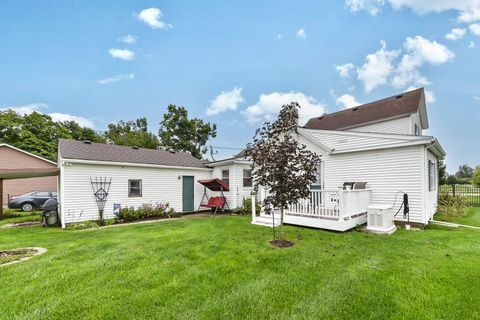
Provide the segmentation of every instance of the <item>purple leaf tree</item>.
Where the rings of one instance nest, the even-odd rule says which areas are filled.
[[[306,146],[297,142],[298,128],[298,113],[300,106],[296,101],[282,107],[277,120],[272,123],[266,122],[261,128],[257,129],[252,143],[248,144],[246,154],[253,160],[252,172],[255,186],[260,186],[268,189],[268,195],[262,205],[280,209],[280,240],[285,242],[285,237],[283,225],[285,208],[289,205],[297,203],[301,199],[309,197],[310,193],[309,186],[316,181],[316,171],[317,165],[320,160],[319,156],[308,150]]]

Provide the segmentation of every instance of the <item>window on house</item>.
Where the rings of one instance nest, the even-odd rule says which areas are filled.
[[[428,160],[428,181],[429,191],[437,190],[436,189],[436,180],[437,182],[436,173],[436,167],[434,162],[430,160]]]
[[[128,196],[131,197],[141,197],[142,195],[142,180],[128,180]]]
[[[252,170],[250,169],[244,169],[243,172],[243,187],[252,187]]]
[[[320,161],[317,165],[316,174],[316,181],[309,187],[313,190],[317,190],[322,189],[322,183],[323,185],[322,176],[322,164]]]
[[[420,136],[421,135],[420,128],[416,123],[415,126],[415,134],[416,136]]]
[[[227,169],[221,171],[222,175],[222,181],[225,182],[226,185],[229,186],[229,170]]]

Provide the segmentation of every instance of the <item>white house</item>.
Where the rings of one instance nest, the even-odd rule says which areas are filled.
[[[253,190],[252,172],[251,167],[251,162],[245,158],[244,151],[242,151],[234,157],[208,163],[207,166],[213,169],[212,174],[212,178],[220,178],[230,187],[228,192],[224,192],[228,203],[232,208],[242,207],[244,198],[250,198]]]
[[[99,211],[94,193],[101,188],[108,193],[104,209],[104,219],[114,218],[114,207],[138,207],[145,204],[167,203],[178,212],[192,212],[198,210],[205,188],[196,181],[215,178],[220,178],[229,185],[230,190],[225,192],[228,208],[233,209],[242,205],[244,195],[249,197],[251,189],[251,177],[250,164],[240,155],[230,159],[209,163],[205,163],[187,153],[145,149],[141,148],[94,143],[87,141],[77,141],[60,139],[58,150],[58,166],[60,170],[59,210],[62,225],[88,220],[99,220]],[[207,191],[209,196],[218,194]]]
[[[304,127],[298,129],[297,140],[322,157],[319,165],[317,185],[312,186],[310,199],[306,199],[286,210],[285,223],[343,231],[366,222],[366,212],[369,204],[379,204],[392,205],[397,197],[394,212],[398,211],[402,202],[404,193],[408,194],[410,212],[408,217],[404,218],[402,209],[394,219],[400,223],[407,219],[414,225],[426,225],[435,213],[437,205],[438,161],[444,158],[445,153],[436,138],[422,134],[429,127],[426,107],[424,90],[422,88],[360,106],[310,119]],[[345,182],[366,182],[366,188],[358,190],[342,190]],[[259,217],[253,217],[253,223],[262,224],[271,224],[272,218],[263,214]]]
[[[423,88],[338,112],[310,119],[306,125],[298,129],[297,139],[320,156],[317,182],[311,186],[310,197],[286,209],[285,223],[343,231],[365,222],[367,207],[371,204],[395,205],[395,211],[399,210],[404,194],[408,194],[410,211],[405,219],[401,213],[394,218],[400,222],[408,219],[411,224],[424,225],[435,215],[437,203],[438,160],[446,155],[436,138],[422,134],[429,127]],[[59,140],[58,165],[60,172],[60,184],[59,197],[62,225],[85,220],[95,220],[99,218],[94,192],[99,189],[98,181],[107,182],[103,188],[109,188],[104,213],[104,218],[113,218],[115,208],[168,202],[177,212],[190,212],[198,210],[205,188],[197,180],[220,178],[230,187],[225,193],[229,209],[242,206],[243,199],[250,196],[252,192],[251,162],[245,158],[243,152],[232,158],[205,163],[186,153],[155,150],[68,140]],[[260,216],[252,216],[253,223],[271,225],[273,218],[262,212]],[[353,190],[344,190],[343,185],[356,182]],[[366,188],[356,188],[363,185],[358,182],[366,182]],[[265,196],[264,190],[260,196]]]

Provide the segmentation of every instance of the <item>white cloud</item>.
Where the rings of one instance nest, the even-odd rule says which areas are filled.
[[[129,74],[121,74],[111,77],[103,79],[96,81],[100,84],[108,84],[124,80],[131,80],[135,77],[133,73]]]
[[[113,48],[109,50],[109,54],[114,58],[116,58],[128,61],[133,60],[135,56],[135,52],[132,51],[127,49],[117,49]]]
[[[464,28],[453,28],[449,33],[445,35],[445,38],[454,41],[463,38],[466,33],[466,29]]]
[[[349,63],[342,65],[338,65],[336,66],[336,70],[342,78],[350,78],[351,75],[351,71],[353,71],[355,67],[353,63]]]
[[[377,15],[383,6],[388,3],[393,9],[398,10],[404,7],[408,8],[419,14],[424,14],[430,12],[439,12],[451,10],[459,11],[459,20],[465,22],[470,22],[477,17],[476,9],[480,7],[480,2],[476,0],[399,0],[346,0],[345,3],[348,9],[353,12],[361,11],[365,11],[373,15]]]
[[[300,92],[291,92],[286,92],[288,93],[280,92],[275,92],[268,94],[261,94],[257,103],[249,106],[242,112],[246,118],[248,122],[253,123],[261,121],[270,121],[274,120],[283,105],[293,102],[298,102],[301,107],[299,111],[299,124],[302,125],[306,123],[310,118],[317,117],[325,112],[325,105],[317,100],[312,96],[308,96]]]
[[[44,103],[31,103],[33,104],[29,104],[20,106],[4,107],[0,108],[0,111],[4,111],[10,109],[20,114],[24,115],[33,113],[34,111],[39,112],[41,112],[39,110],[48,108],[48,105]]]
[[[161,21],[161,19],[163,15],[160,9],[152,7],[152,8],[145,9],[140,12],[136,17],[154,29],[167,29],[172,27],[172,25]]]
[[[480,23],[475,23],[477,24],[473,24],[469,25],[470,32],[478,36],[480,36]]]
[[[372,16],[376,16],[380,11],[380,8],[384,5],[385,1],[383,0],[346,0],[345,4],[346,4],[347,7],[351,12],[366,11],[372,15]]]
[[[480,20],[480,4],[479,6],[470,8],[461,12],[458,17],[458,21],[461,22],[466,23],[470,23]]]
[[[118,41],[123,42],[129,44],[135,44],[137,42],[138,38],[137,36],[132,35],[128,34],[118,39]]]
[[[420,85],[425,85],[429,84],[428,80],[423,76],[420,73],[418,69],[426,63],[434,65],[442,64],[454,58],[454,53],[450,51],[447,47],[434,41],[431,41],[420,36],[416,36],[413,38],[408,37],[404,43],[405,54],[403,56],[398,66],[392,81],[392,85],[397,88],[403,87],[409,84]]]
[[[343,95],[337,98],[336,100],[336,104],[338,105],[342,105],[344,109],[346,109],[361,105],[361,103],[357,101],[355,97],[353,95],[347,94],[343,94]]]
[[[283,38],[283,34],[277,34],[277,38],[278,40],[282,40]]]
[[[214,115],[231,110],[236,110],[240,104],[245,101],[242,96],[242,88],[235,87],[230,91],[223,91],[212,100],[210,105],[206,110],[207,115]]]
[[[296,37],[300,39],[306,39],[306,33],[304,29],[302,28],[300,29],[296,32]]]
[[[475,47],[475,43],[472,41],[470,41],[468,47],[470,49],[476,48]]]
[[[60,121],[75,121],[82,126],[88,127],[90,128],[94,128],[94,124],[93,121],[87,118],[63,113],[48,113],[52,120],[57,122]],[[33,103],[29,104],[20,106],[6,107],[0,108],[0,111],[4,111],[10,109],[18,113],[23,115],[30,114],[34,112],[45,113],[40,110],[44,109],[48,109],[48,105],[44,103]]]
[[[406,51],[417,56],[423,60],[432,64],[441,64],[446,62],[454,58],[454,53],[449,50],[445,45],[440,44],[435,41],[431,41],[420,36],[416,36],[413,38],[407,37],[404,46]]]
[[[366,62],[360,67],[356,69],[357,73],[357,78],[362,81],[366,92],[368,92],[382,85],[389,85],[398,88],[404,88],[408,86],[424,86],[431,83],[420,73],[420,69],[426,64],[435,65],[443,64],[451,60],[456,56],[446,46],[435,41],[431,41],[420,36],[407,37],[403,45],[403,48],[399,50],[387,50],[385,42],[381,42],[381,48],[377,51],[366,56]]]
[[[357,68],[358,79],[362,81],[366,92],[369,92],[375,88],[381,85],[387,84],[390,76],[394,69],[393,63],[394,59],[398,57],[399,51],[394,50],[386,51],[386,44],[383,40],[381,43],[382,45],[381,49],[374,53],[366,55],[366,62],[359,68]]]
[[[77,122],[80,126],[91,128],[94,128],[94,124],[91,120],[84,117],[71,115],[70,114],[60,113],[49,113],[51,114],[47,114],[53,119],[51,120],[58,122],[63,121],[73,121]]]

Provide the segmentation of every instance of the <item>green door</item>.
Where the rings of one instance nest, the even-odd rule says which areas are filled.
[[[194,177],[192,176],[183,176],[182,191],[183,212],[189,212],[194,211]]]

